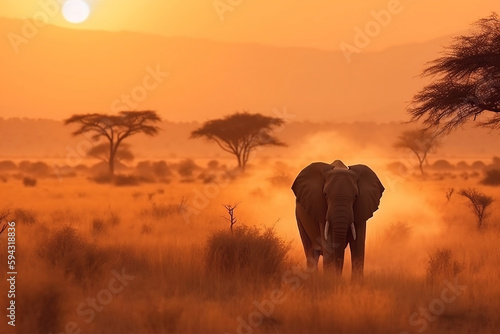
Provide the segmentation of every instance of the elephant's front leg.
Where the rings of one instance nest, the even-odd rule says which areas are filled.
[[[349,233],[348,241],[350,246],[352,267],[352,279],[355,280],[362,278],[364,269],[365,246],[366,226],[366,221],[364,222],[355,224],[356,232],[356,240],[354,240],[352,233]]]

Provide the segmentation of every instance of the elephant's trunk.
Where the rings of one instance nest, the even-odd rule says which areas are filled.
[[[327,244],[327,256],[324,256],[324,260],[325,268],[330,268],[334,270],[336,274],[340,275],[342,271],[344,259],[344,251],[347,245],[347,235],[349,232],[350,226],[353,221],[353,214],[352,203],[349,201],[341,201],[337,200],[334,205],[330,206],[328,211],[327,218],[329,225]]]

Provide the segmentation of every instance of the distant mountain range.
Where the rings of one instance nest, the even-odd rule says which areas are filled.
[[[73,30],[48,25],[37,29],[36,33],[19,46],[16,54],[8,38],[0,38],[0,116],[63,119],[75,113],[100,112],[111,112],[117,109],[153,109],[158,111],[164,119],[171,121],[202,121],[243,109],[272,115],[274,110],[284,108],[298,120],[345,122],[359,121],[384,122],[408,120],[405,108],[412,97],[426,82],[419,76],[426,62],[436,58],[450,39],[446,37],[420,44],[410,44],[391,48],[381,52],[355,54],[351,63],[347,63],[342,53],[303,48],[282,48],[253,44],[235,44],[183,38],[172,38],[138,33]],[[22,35],[23,20],[0,19],[0,36]]]

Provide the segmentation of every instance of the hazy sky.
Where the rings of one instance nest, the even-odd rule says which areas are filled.
[[[461,32],[472,22],[500,9],[498,0],[449,0],[443,1],[427,0],[284,0],[102,0],[87,0],[93,10],[88,21],[78,25],[70,24],[64,21],[59,13],[49,20],[53,24],[82,29],[117,30],[128,30],[175,36],[185,36],[207,38],[214,40],[246,42],[255,42],[283,46],[304,46],[328,49],[338,49],[341,42],[353,43],[356,27],[363,29],[374,19],[372,14],[391,7],[395,13],[389,18],[390,22],[378,32],[367,49],[378,50],[397,44],[424,41],[436,37]],[[0,0],[0,16],[12,18],[29,18],[40,11],[43,3],[58,2],[62,4],[63,0]]]

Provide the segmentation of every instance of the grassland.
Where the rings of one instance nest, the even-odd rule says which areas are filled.
[[[306,271],[294,215],[294,198],[289,188],[291,177],[301,166],[283,167],[277,173],[273,166],[262,170],[254,170],[227,182],[178,181],[149,183],[124,187],[93,183],[81,176],[62,179],[40,178],[35,187],[25,187],[18,178],[6,178],[0,195],[1,209],[9,210],[11,219],[16,221],[18,266],[17,333],[104,333],[439,333],[497,333],[499,327],[500,287],[498,283],[500,256],[500,216],[497,201],[492,206],[493,213],[483,231],[478,231],[464,199],[455,192],[448,201],[445,193],[451,188],[474,186],[493,196],[498,195],[498,188],[478,186],[478,177],[468,179],[446,175],[438,177],[397,176],[381,168],[377,170],[386,188],[380,209],[368,224],[365,277],[363,283],[351,283],[348,260],[342,280],[336,281],[322,273],[311,273]],[[237,231],[231,235],[222,204],[237,204]],[[6,259],[5,234],[0,237],[2,259]],[[14,332],[3,319],[0,328],[2,333]],[[6,281],[2,279],[0,291],[7,291]]]

